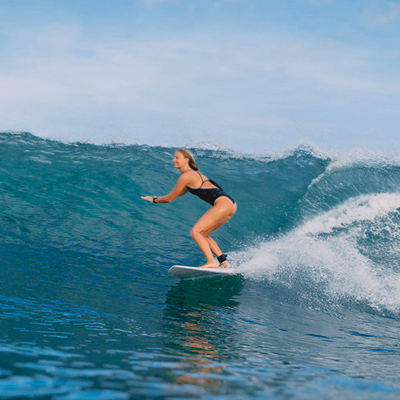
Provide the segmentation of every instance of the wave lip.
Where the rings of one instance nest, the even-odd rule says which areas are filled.
[[[316,217],[298,228],[298,234],[303,235],[311,234],[330,233],[335,229],[343,228],[357,222],[366,221],[373,221],[378,218],[382,218],[391,213],[397,212],[400,208],[400,193],[384,193],[380,194],[365,195],[350,199],[343,204],[331,210]]]

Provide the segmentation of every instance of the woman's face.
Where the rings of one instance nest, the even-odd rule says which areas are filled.
[[[187,164],[188,164],[189,160],[183,156],[183,154],[178,151],[177,151],[174,156],[173,160],[174,168],[175,168],[179,169]]]

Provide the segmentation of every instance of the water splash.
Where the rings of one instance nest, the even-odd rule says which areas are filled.
[[[361,303],[381,312],[387,311],[395,313],[400,313],[400,194],[394,193],[360,196],[349,200],[341,205],[306,222],[288,234],[271,241],[267,241],[236,255],[236,268],[250,279],[265,280],[273,284],[278,284],[292,293],[321,305]]]

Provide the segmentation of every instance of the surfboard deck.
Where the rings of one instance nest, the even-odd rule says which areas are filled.
[[[207,277],[218,276],[237,275],[231,267],[227,268],[204,268],[185,266],[174,265],[169,269],[168,274],[173,277],[184,279],[194,279]]]

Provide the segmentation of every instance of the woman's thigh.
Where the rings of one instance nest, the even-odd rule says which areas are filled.
[[[227,197],[225,201],[219,201],[202,216],[196,223],[193,228],[199,231],[208,236],[212,232],[228,221],[236,212],[236,204],[233,204]]]

